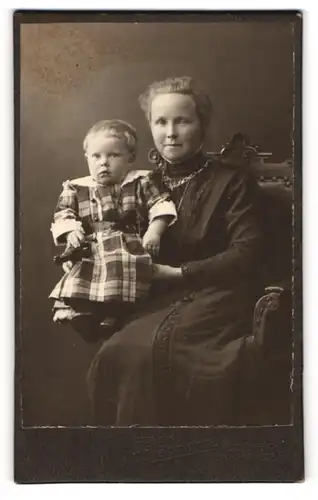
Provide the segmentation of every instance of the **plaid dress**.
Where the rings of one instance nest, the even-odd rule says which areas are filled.
[[[168,193],[150,172],[133,170],[129,172],[121,185],[98,186],[90,176],[65,182],[57,204],[51,229],[55,245],[65,244],[67,234],[73,230],[82,228],[87,236],[94,234],[96,240],[91,243],[91,253],[75,263],[71,270],[62,277],[48,297],[60,301],[64,299],[84,299],[100,303],[111,301],[133,303],[147,295],[152,281],[152,259],[142,246],[141,234],[150,222],[159,216],[168,215],[172,216],[172,223],[176,218],[176,211]]]

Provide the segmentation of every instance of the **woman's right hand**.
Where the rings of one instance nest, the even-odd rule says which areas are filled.
[[[154,275],[154,279],[159,281],[161,280],[178,279],[182,278],[182,272],[181,268],[177,267],[173,267],[168,265],[156,264],[153,265]]]
[[[67,237],[67,241],[68,245],[70,245],[75,248],[79,247],[85,240],[85,235],[83,231],[77,229],[68,233]]]

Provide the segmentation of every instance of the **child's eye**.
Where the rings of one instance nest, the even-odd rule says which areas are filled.
[[[100,154],[98,153],[94,153],[93,152],[92,157],[96,159],[100,158]]]
[[[111,158],[115,158],[120,156],[120,154],[118,153],[110,153],[109,156]]]

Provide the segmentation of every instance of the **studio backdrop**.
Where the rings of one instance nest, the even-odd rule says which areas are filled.
[[[21,26],[20,94],[21,214],[21,284],[22,304],[21,329],[23,357],[21,361],[22,377],[22,414],[24,426],[85,425],[88,421],[88,404],[86,388],[86,373],[96,348],[86,344],[70,329],[55,326],[52,321],[51,306],[48,296],[61,273],[52,263],[54,250],[49,227],[63,180],[88,175],[82,147],[84,135],[90,126],[101,119],[120,118],[130,122],[138,129],[139,145],[136,167],[149,168],[147,153],[152,144],[149,129],[138,103],[138,97],[151,82],[171,76],[193,76],[210,95],[213,105],[213,118],[207,138],[207,150],[218,151],[235,132],[243,132],[264,151],[272,153],[272,160],[279,162],[292,158],[293,104],[293,41],[292,24],[277,22],[248,22],[200,23],[60,23],[26,24]]]

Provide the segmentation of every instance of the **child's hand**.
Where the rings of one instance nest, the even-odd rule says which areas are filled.
[[[160,246],[160,235],[149,228],[143,237],[143,246],[147,252],[148,251],[152,256],[156,256],[159,254]]]
[[[70,271],[72,268],[74,264],[72,263],[74,262],[68,261],[62,264],[63,271],[66,273],[70,272]]]
[[[70,245],[75,248],[79,247],[85,240],[85,234],[80,230],[75,230],[68,233],[67,237],[67,241],[68,245]]]

